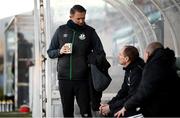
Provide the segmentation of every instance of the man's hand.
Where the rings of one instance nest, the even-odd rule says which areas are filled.
[[[29,67],[34,65],[32,61],[31,60],[27,60],[26,62],[26,66]]]
[[[101,106],[99,108],[99,114],[102,114],[102,107],[106,105],[105,104],[101,104]]]
[[[65,43],[60,50],[60,52],[58,53],[63,54],[69,54],[69,51],[70,49]]]
[[[120,118],[120,116],[124,116],[126,110],[124,106],[123,108],[113,115],[116,116],[114,117]]]
[[[107,116],[110,111],[109,106],[108,104],[101,104],[101,106],[99,108],[100,114],[105,115],[103,116]]]

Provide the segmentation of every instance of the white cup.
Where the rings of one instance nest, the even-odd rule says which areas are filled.
[[[71,52],[72,54],[72,43],[65,43],[64,45],[65,49],[66,47],[68,51],[66,53],[70,54]]]

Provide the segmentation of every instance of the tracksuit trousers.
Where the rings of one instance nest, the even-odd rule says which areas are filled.
[[[82,117],[90,117],[92,116],[91,113],[90,101],[89,86],[88,80],[61,80],[60,78],[59,83],[59,88],[61,99],[63,110],[64,117],[74,117],[74,99],[76,99],[78,105],[80,110],[80,113]]]

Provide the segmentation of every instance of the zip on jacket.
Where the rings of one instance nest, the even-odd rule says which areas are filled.
[[[72,79],[72,53],[70,56],[70,76],[69,77],[71,81]],[[73,50],[73,45],[76,32],[73,30],[73,35],[72,44],[72,48]]]

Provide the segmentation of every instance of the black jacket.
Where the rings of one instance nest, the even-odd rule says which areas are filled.
[[[110,76],[108,72],[108,70],[110,67],[110,63],[109,63],[104,55],[98,55],[94,53],[91,53],[88,57],[88,62],[97,66],[100,71],[106,76],[108,76],[106,77]],[[91,106],[93,111],[99,111],[100,103],[101,103],[102,93],[104,91],[99,91],[99,92],[94,89],[94,86],[92,80],[91,72],[89,70],[89,78],[90,90]]]
[[[136,93],[136,94],[129,99],[124,106],[127,110],[140,106],[143,114],[145,116],[151,117],[154,116],[158,117],[159,116],[163,117],[164,116],[180,116],[179,113],[180,113],[179,108],[178,108],[180,104],[178,103],[180,102],[179,95],[179,82],[177,74],[175,68],[175,59],[174,52],[171,50],[167,48],[168,49],[157,49],[153,55],[148,59],[147,63],[144,68],[142,78],[142,80]]]
[[[31,49],[33,45],[31,45],[33,44],[27,41],[27,40],[23,38],[19,38],[18,43],[18,70],[20,70],[24,72],[21,74],[25,74],[24,71],[26,72],[30,71],[28,70],[30,65],[27,65],[27,61],[31,61],[30,60],[32,57],[32,51]],[[15,54],[13,54],[12,65],[12,70],[11,70],[14,75],[15,73]]]
[[[67,23],[67,24],[60,26],[56,31],[52,39],[51,43],[47,52],[50,58],[58,58],[57,70],[58,72],[58,79],[80,80],[83,80],[89,78],[87,77],[88,73],[88,56],[93,52],[97,54],[98,55],[104,55],[105,57],[105,52],[104,52],[102,44],[94,28],[91,27],[85,24],[84,26],[79,26],[74,23],[72,22],[74,21],[69,20]],[[65,43],[72,43],[72,54],[60,54],[59,51],[61,48]]]
[[[110,108],[110,111],[114,112],[115,111],[118,109],[122,108],[128,99],[133,95],[134,95],[136,91],[141,80],[142,73],[144,65],[144,61],[140,58],[137,58],[134,62],[130,64],[125,68],[124,67],[125,72],[124,81],[121,88],[116,96],[108,103]]]

